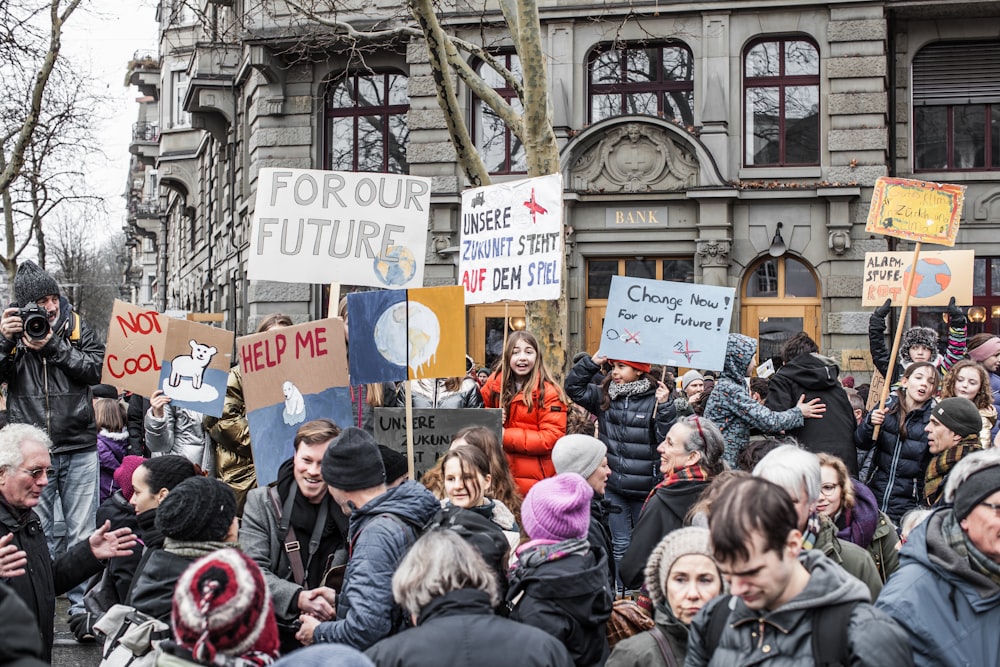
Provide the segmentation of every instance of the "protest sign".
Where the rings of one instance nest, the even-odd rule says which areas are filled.
[[[321,418],[331,419],[341,427],[353,424],[347,372],[347,353],[343,320],[332,318],[289,327],[281,327],[237,339],[237,353],[242,375],[242,383],[258,485],[263,486],[275,480],[279,465],[294,454],[293,442],[296,431],[305,422]]]
[[[605,315],[599,353],[607,358],[715,370],[723,368],[735,292],[733,288],[686,283],[613,276]]]
[[[291,169],[263,168],[259,171],[255,208],[252,222],[247,274],[251,280],[316,283],[340,282],[358,285],[395,288],[422,285],[426,251],[430,198],[430,179],[406,175]]]
[[[116,299],[114,303],[109,327],[101,381],[146,397],[150,396],[157,388],[162,367],[163,350],[167,332],[168,318],[154,311],[149,311]]]
[[[455,377],[465,375],[465,320],[461,286],[353,293],[348,295],[348,314],[350,342],[350,375],[354,384],[364,384],[376,382],[395,382],[407,379]]]
[[[917,180],[887,177],[879,177],[876,182],[867,219],[866,232],[880,234],[913,241],[953,246],[958,229],[964,197],[965,185],[941,184]]]
[[[171,404],[176,407],[186,408],[217,417],[222,415],[229,373],[232,364],[233,332],[193,321],[173,319],[169,321],[163,352],[163,359],[158,388],[171,398]]]
[[[560,173],[468,190],[462,194],[462,226],[459,268],[466,304],[492,303],[505,300],[528,301],[558,299],[561,293],[564,252],[562,182]]]
[[[972,305],[973,292],[974,250],[936,251],[923,252],[919,255],[910,293],[909,306],[946,306],[953,296],[959,305]],[[912,269],[912,252],[867,252],[865,256],[862,306],[881,306],[887,298],[895,305],[899,306]]]
[[[455,434],[461,429],[471,426],[485,426],[493,431],[502,442],[501,410],[473,408],[444,409],[414,408],[412,414],[415,479],[419,479],[449,448]],[[374,435],[377,442],[405,455],[407,454],[406,437],[406,417],[404,408],[376,408]]]

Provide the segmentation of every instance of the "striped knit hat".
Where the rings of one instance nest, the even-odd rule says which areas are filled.
[[[223,548],[193,562],[181,576],[174,591],[172,619],[175,640],[181,646],[191,651],[194,658],[203,664],[213,664],[217,653],[235,657],[270,656],[276,659],[279,651],[279,638],[271,596],[259,566],[236,548]]]

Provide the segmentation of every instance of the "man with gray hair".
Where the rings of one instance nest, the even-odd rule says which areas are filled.
[[[754,468],[752,475],[766,479],[784,488],[793,499],[799,521],[798,529],[803,533],[803,550],[817,549],[869,587],[872,601],[877,598],[882,588],[882,582],[873,558],[865,549],[837,537],[837,529],[832,520],[816,510],[822,482],[820,461],[816,455],[790,444],[785,444],[769,452]]]
[[[35,426],[24,424],[12,424],[0,430],[0,575],[33,612],[39,631],[45,661],[51,661],[55,597],[104,569],[101,560],[129,555],[136,541],[129,527],[110,531],[110,522],[106,522],[86,539],[71,547],[53,563],[39,517],[33,510],[38,504],[52,472],[49,450],[52,444],[46,433]]]
[[[1000,642],[997,638],[997,628],[1000,624],[1000,449],[990,449],[969,454],[954,467],[945,485],[944,501],[951,504],[937,509],[910,533],[900,555],[900,567],[887,583],[875,606],[891,615],[908,633],[913,649],[914,664],[918,666],[1000,665]]]
[[[493,610],[498,602],[497,583],[491,570],[476,550],[457,533],[448,529],[433,529],[418,539],[401,562],[392,579],[393,597],[412,620],[415,627],[395,636],[382,640],[365,653],[379,667],[436,667],[440,665],[474,665],[478,667],[505,667],[514,663],[524,667],[571,667],[573,661],[565,646],[553,636],[539,629],[494,615]]]

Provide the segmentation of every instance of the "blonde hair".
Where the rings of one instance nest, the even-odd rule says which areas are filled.
[[[856,503],[856,497],[849,473],[845,464],[840,458],[824,452],[817,453],[821,465],[833,469],[837,475],[837,483],[841,490],[841,504],[840,511],[853,510]]]

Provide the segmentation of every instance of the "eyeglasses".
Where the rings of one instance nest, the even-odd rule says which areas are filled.
[[[820,486],[820,491],[822,495],[827,496],[833,495],[838,489],[838,485],[834,484],[824,484]]]
[[[997,517],[1000,517],[1000,504],[989,503],[984,501],[978,504],[987,507],[992,510]]]
[[[54,468],[49,467],[47,468],[37,468],[29,469],[20,468],[18,469],[30,476],[35,480],[39,480],[44,474],[47,478],[53,476],[55,472]]]

